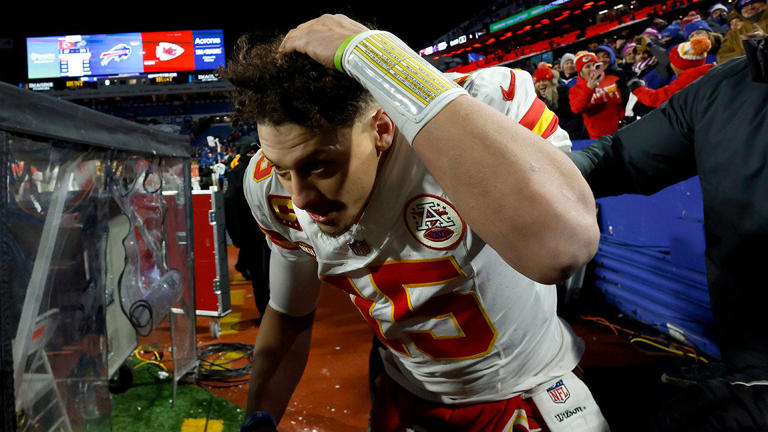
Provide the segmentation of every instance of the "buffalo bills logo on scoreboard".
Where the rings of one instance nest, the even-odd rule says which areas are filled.
[[[554,403],[564,403],[569,399],[570,394],[567,388],[564,384],[562,380],[558,380],[555,384],[547,389],[548,394]]]
[[[116,45],[107,51],[101,53],[100,56],[102,66],[107,66],[111,61],[119,62],[126,59],[131,56],[132,50],[130,46],[124,43],[121,43]]]
[[[443,250],[452,248],[462,239],[467,226],[453,205],[443,198],[434,195],[422,194],[411,199],[406,205],[404,211],[405,221],[409,231],[418,242],[432,249]]]

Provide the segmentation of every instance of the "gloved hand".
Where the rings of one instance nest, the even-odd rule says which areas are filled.
[[[632,78],[631,80],[627,81],[627,85],[630,91],[630,92],[634,92],[635,89],[646,86],[646,84],[642,79],[636,78]]]

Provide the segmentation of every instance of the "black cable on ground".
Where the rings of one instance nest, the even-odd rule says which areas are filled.
[[[207,432],[210,419],[213,409],[214,400],[214,396],[212,393],[209,400],[209,409],[206,418],[205,426],[203,432]]]
[[[253,345],[238,343],[217,343],[198,347],[198,352],[199,367],[197,380],[199,384],[214,388],[225,388],[239,386],[248,381],[251,369],[250,365],[253,352]],[[215,361],[229,353],[241,353],[242,355],[238,357],[224,361]],[[241,367],[234,368],[229,365],[246,358],[248,363]],[[213,384],[218,382],[220,385]]]

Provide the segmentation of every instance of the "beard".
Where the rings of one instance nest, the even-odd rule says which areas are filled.
[[[349,222],[344,224],[337,227],[330,227],[317,222],[317,224],[323,237],[327,239],[336,239],[350,230],[354,224],[353,222]]]

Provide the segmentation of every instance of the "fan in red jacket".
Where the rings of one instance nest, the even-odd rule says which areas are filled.
[[[652,107],[657,107],[670,98],[672,94],[681,90],[709,71],[714,65],[705,63],[707,53],[711,47],[711,43],[708,37],[695,37],[690,41],[679,44],[672,48],[669,54],[671,66],[677,78],[669,84],[656,90],[647,88],[641,80],[633,80],[628,83],[633,93],[642,104]]]
[[[624,110],[621,95],[617,84],[618,76],[606,74],[596,56],[592,52],[583,51],[578,54],[575,62],[578,72],[578,81],[569,91],[569,98],[572,111],[577,114],[581,114],[590,138],[595,139],[605,135],[612,135],[618,130],[620,121],[624,116]]]

